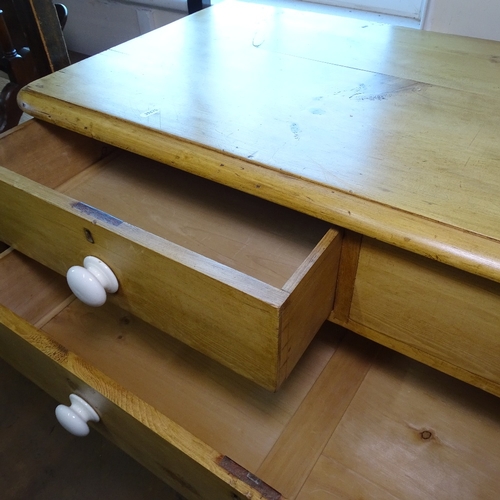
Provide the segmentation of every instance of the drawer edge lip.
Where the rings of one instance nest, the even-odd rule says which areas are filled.
[[[53,97],[39,94],[31,84],[19,91],[18,104],[32,116],[59,126],[195,174],[301,212],[409,251],[500,283],[500,241],[484,235],[368,199],[280,171],[248,159],[224,154],[199,143],[193,143],[110,115],[106,115]],[[126,139],[136,134],[138,129],[147,130],[147,140],[126,143]],[[185,155],[186,143],[190,145],[190,156]],[[224,163],[224,170],[219,169]]]
[[[70,374],[105,400],[101,405],[105,406],[105,401],[109,401],[132,418],[204,469],[208,474],[213,475],[235,491],[245,496],[258,493],[251,486],[232,474],[219,464],[222,455],[183,427],[142,400],[137,396],[115,382],[98,369],[90,369],[85,361],[75,354],[49,338],[45,333],[37,329],[30,323],[17,315],[8,308],[0,304],[0,343],[6,331],[38,353]],[[96,410],[105,420],[105,413],[97,405]],[[126,395],[122,398],[113,397],[113,392]],[[107,393],[103,391],[103,387],[114,388]],[[147,413],[147,417],[141,418],[142,413]],[[131,412],[135,407],[140,410]],[[156,425],[147,425],[154,421]],[[128,403],[123,405],[122,400]],[[32,381],[38,385],[37,381]]]
[[[305,277],[311,268],[315,264],[334,242],[337,238],[342,239],[342,233],[338,228],[330,227],[318,242],[308,256],[297,269],[285,284],[282,289],[290,294],[294,291],[297,286]]]

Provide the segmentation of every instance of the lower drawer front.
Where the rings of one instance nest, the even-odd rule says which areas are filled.
[[[500,396],[500,284],[495,283],[450,267],[364,237],[360,252],[349,320],[350,327],[389,346],[432,365],[459,378]]]
[[[99,309],[90,308],[69,298],[62,277],[13,252],[0,261],[0,355],[65,405],[70,393],[77,393],[95,407],[102,420],[92,425],[189,499],[240,500],[316,499],[325,498],[494,498],[500,487],[500,450],[497,445],[500,435],[500,399],[460,382],[328,323],[316,337],[292,374],[279,391],[273,394],[169,337],[125,311],[109,303]]]
[[[0,309],[0,356],[57,400],[69,405],[68,394],[76,393],[88,402],[101,416],[102,422],[99,426],[99,431],[150,470],[188,498],[227,499],[246,499],[249,488],[244,485],[237,485],[238,481],[217,465],[219,454],[199,441],[160,413],[91,367],[87,363],[39,333],[35,334],[29,324],[21,323],[19,319]]]

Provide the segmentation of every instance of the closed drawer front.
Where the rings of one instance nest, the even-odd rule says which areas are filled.
[[[370,239],[363,238],[358,264],[348,324],[352,329],[459,378],[500,396],[500,284],[470,274]]]
[[[325,324],[280,390],[272,393],[215,362],[113,304],[92,309],[71,297],[63,277],[18,253],[6,251],[0,258],[0,355],[62,403],[68,404],[68,394],[75,393],[94,406],[101,420],[93,426],[189,499],[240,500],[314,499],[320,493],[326,498],[342,497],[441,498],[493,498],[500,487],[498,472],[500,453],[498,449],[500,400],[331,324]]]
[[[107,263],[118,277],[119,289],[109,300],[268,389],[275,390],[286,378],[331,310],[334,294],[341,239],[338,232],[325,223],[123,151],[106,152],[104,145],[49,125],[32,121],[2,138],[0,181],[0,240],[61,274],[74,265],[81,265],[85,256],[93,255]],[[28,151],[21,144],[32,144]]]

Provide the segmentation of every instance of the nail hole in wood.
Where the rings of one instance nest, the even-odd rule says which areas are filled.
[[[92,235],[91,231],[86,228],[84,228],[84,232],[86,240],[90,243],[93,244],[95,243]]]

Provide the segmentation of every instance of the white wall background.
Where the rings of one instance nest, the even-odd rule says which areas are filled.
[[[179,19],[187,14],[187,3],[181,0],[58,0],[68,8],[68,21],[63,33],[69,50],[88,55],[93,55],[154,29]],[[185,11],[181,12],[184,5]]]
[[[457,34],[479,38],[485,38],[500,41],[500,0],[428,0],[427,10],[422,25],[423,29],[440,32]]]
[[[69,9],[68,22],[64,33],[69,50],[91,55],[100,52],[150,30],[172,22],[186,15],[186,11],[182,12],[186,5],[185,0],[61,0]],[[427,8],[421,24],[422,29],[496,40],[500,40],[500,0],[427,0]],[[362,2],[373,2],[373,0],[358,0]],[[256,0],[260,2],[274,0]],[[389,0],[396,3],[398,0]],[[326,0],[315,0],[321,2]]]
[[[344,7],[360,10],[365,10],[375,12],[379,12],[390,15],[407,17],[416,19],[420,19],[420,15],[422,0],[305,0],[307,1],[325,4],[334,4],[335,6]]]

